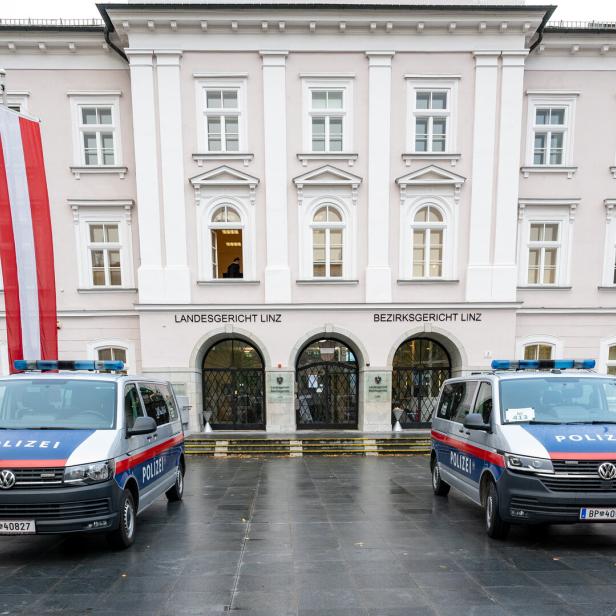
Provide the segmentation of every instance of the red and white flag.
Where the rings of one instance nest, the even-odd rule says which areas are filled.
[[[53,249],[50,213],[39,122],[27,118],[0,104],[0,257],[3,279],[10,366],[12,373],[14,359],[57,359],[57,317]]]

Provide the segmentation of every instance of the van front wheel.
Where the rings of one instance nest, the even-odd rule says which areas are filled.
[[[499,501],[497,488],[493,481],[489,480],[487,484],[487,489],[484,507],[486,531],[489,537],[496,539],[506,539],[510,529],[510,524],[502,520],[499,511]]]
[[[119,549],[125,549],[129,547],[134,543],[136,526],[136,510],[133,497],[129,489],[125,489],[122,495],[119,510],[119,527],[108,535],[108,540],[112,547]]]

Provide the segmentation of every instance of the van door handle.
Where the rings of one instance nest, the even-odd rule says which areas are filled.
[[[464,429],[463,428],[459,428],[459,433],[463,433],[464,431]]]

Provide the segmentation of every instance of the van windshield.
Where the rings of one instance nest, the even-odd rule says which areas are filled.
[[[616,423],[616,379],[610,378],[605,379],[577,377],[549,377],[545,378],[518,378],[500,381],[500,403],[503,423],[519,423],[523,422],[552,424],[583,423]]]
[[[0,380],[0,429],[81,429],[88,430],[113,429],[115,425],[116,405],[116,384],[111,382],[77,379],[39,379]]]

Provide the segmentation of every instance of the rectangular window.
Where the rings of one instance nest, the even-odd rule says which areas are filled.
[[[125,428],[130,429],[134,426],[135,420],[139,417],[143,416],[143,411],[137,390],[135,384],[128,384],[125,388],[124,413],[125,411]]]
[[[343,152],[344,113],[344,90],[316,90],[311,90],[310,107],[312,146],[312,152]]]
[[[95,287],[118,287],[122,285],[121,253],[122,249],[119,236],[119,223],[96,223],[88,224],[89,240],[88,244],[91,284]]]
[[[564,154],[567,113],[566,107],[535,107],[534,131],[533,160],[533,165],[564,165]]]
[[[537,343],[539,344],[532,344],[524,346],[524,360],[548,360],[552,359],[553,349],[552,345]]]
[[[205,93],[205,104],[207,147],[208,152],[240,152],[240,119],[241,115],[240,104],[240,93],[239,88],[206,88]]]
[[[79,105],[79,129],[82,152],[82,161],[85,166],[114,166],[117,160],[115,144],[115,130],[113,106],[101,106]]]
[[[535,222],[530,224],[530,232],[528,246],[528,285],[554,285],[557,281],[558,266],[560,245],[560,223]]]
[[[427,90],[416,90],[413,114],[415,119],[415,141],[414,148],[417,153],[442,153],[447,151],[447,140],[449,109],[449,91]]]
[[[140,391],[145,408],[146,414],[151,417],[156,421],[157,426],[161,426],[170,422],[170,412],[163,394],[157,385],[149,384],[139,384]]]
[[[343,277],[343,230],[339,228],[315,228],[313,231],[313,276],[316,278],[339,278]]]

